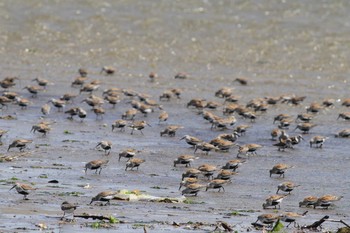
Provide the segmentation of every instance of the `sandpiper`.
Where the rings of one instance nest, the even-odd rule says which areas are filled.
[[[49,83],[48,80],[40,78],[36,78],[31,81],[36,81],[39,86],[46,88],[47,84]]]
[[[95,148],[99,147],[99,146],[104,150],[106,155],[109,155],[110,152],[112,147],[112,142],[108,141],[103,141],[99,142]]]
[[[231,180],[232,175],[236,175],[237,173],[230,170],[222,169],[221,169],[217,175],[215,179],[230,180]]]
[[[231,96],[233,93],[233,89],[228,87],[225,87],[221,88],[215,92],[215,96],[221,98],[225,98]]]
[[[255,223],[257,223],[259,221],[264,224],[266,224],[270,225],[277,221],[279,218],[279,216],[275,214],[263,214],[259,215]]]
[[[193,162],[195,158],[195,157],[191,155],[188,155],[184,154],[186,155],[181,155],[176,159],[174,161],[174,166],[175,168],[177,164],[182,164],[186,166],[184,167],[191,167],[191,162]]]
[[[310,142],[310,146],[311,148],[314,143],[316,147],[317,148],[322,148],[323,145],[327,138],[328,137],[321,136],[317,135],[319,136],[313,136],[315,137],[311,138],[309,144]]]
[[[334,202],[340,200],[343,196],[326,195],[323,196],[317,199],[318,200],[314,203],[313,204],[314,209],[319,206],[320,207],[322,207],[328,209],[328,207],[332,205],[333,203]]]
[[[133,120],[135,116],[137,113],[137,109],[133,108],[132,108],[128,110],[123,113],[121,117],[123,120],[130,119],[128,120]]]
[[[90,84],[86,84],[83,86],[82,87],[79,92],[79,94],[83,93],[84,92],[90,93],[91,94],[101,86],[99,85],[94,84],[88,83]]]
[[[216,137],[222,139],[229,141],[233,143],[237,141],[238,137],[240,137],[239,133],[235,131],[234,130],[232,134],[220,134]]]
[[[72,87],[78,86],[82,87],[87,79],[87,77],[83,76],[79,77],[78,77],[74,80],[73,81],[71,84]]]
[[[182,195],[190,195],[197,196],[198,192],[206,186],[201,184],[195,183],[191,184],[188,184],[184,190],[182,191]]]
[[[287,181],[282,183],[281,183],[277,186],[277,190],[276,193],[277,195],[280,190],[284,192],[288,192],[288,194],[292,193],[290,192],[294,190],[294,188],[299,186],[301,185],[296,185],[296,184],[292,182]]]
[[[307,112],[315,113],[319,113],[319,111],[320,111],[324,108],[321,104],[317,103],[311,103],[309,107],[306,108]]]
[[[350,107],[350,99],[344,99],[342,103],[342,106],[349,107]]]
[[[218,192],[220,192],[222,188],[223,192],[225,192],[225,190],[223,186],[223,185],[227,183],[229,181],[222,179],[214,179],[212,180],[208,183],[206,187],[206,191],[208,191],[208,189],[218,189]]]
[[[56,107],[58,110],[59,113],[65,105],[66,103],[66,102],[62,100],[52,99],[48,101],[48,103],[52,103],[54,107]]]
[[[337,119],[341,118],[342,119],[346,120],[350,120],[350,112],[342,112],[341,114],[340,112]]]
[[[286,164],[280,163],[273,166],[273,167],[269,172],[271,178],[272,174],[276,174],[280,176],[280,177],[282,176],[284,178],[285,171],[289,168],[290,168],[292,167]]]
[[[199,144],[203,142],[203,141],[195,137],[187,135],[183,136],[180,140],[181,140],[185,139],[186,143],[194,147]]]
[[[93,110],[96,115],[96,120],[100,119],[98,118],[103,119],[103,114],[104,116],[105,112],[104,108],[100,107],[94,107]]]
[[[304,140],[303,136],[299,134],[299,135],[289,137],[289,138],[291,142],[292,146],[295,145],[299,144],[302,140]]]
[[[179,191],[183,186],[186,187],[191,184],[197,183],[198,182],[198,178],[188,177],[185,178],[180,182]]]
[[[289,138],[287,139],[280,139],[278,143],[273,144],[273,146],[277,146],[278,147],[278,151],[285,151],[285,149],[290,148],[292,148],[291,144],[291,140]]]
[[[286,118],[281,120],[279,125],[278,126],[279,129],[289,129],[289,127],[294,120],[291,118]]]
[[[187,108],[192,107],[196,108],[197,109],[203,109],[206,105],[206,101],[202,99],[193,99],[189,101],[186,106]]]
[[[298,129],[302,131],[302,132],[306,134],[309,133],[310,129],[311,129],[316,126],[316,124],[308,123],[301,123],[297,125],[297,126],[294,130]]]
[[[15,98],[17,104],[22,108],[20,109],[26,109],[31,103],[32,105],[32,102],[25,98],[17,97],[16,96],[16,100]]]
[[[87,169],[93,170],[97,170],[95,172],[97,175],[98,170],[99,172],[98,174],[101,174],[102,169],[106,166],[109,161],[110,160],[94,160],[92,161],[91,161],[87,163],[86,162],[85,169],[85,174],[87,173]]]
[[[74,98],[78,97],[77,96],[77,95],[69,93],[66,93],[60,97],[60,100],[66,101],[66,103],[73,103]]]
[[[208,180],[213,177],[214,172],[218,169],[217,168],[215,165],[207,164],[203,164],[198,167],[198,169],[204,176],[208,178]]]
[[[22,195],[24,195],[23,200],[28,200],[27,195],[29,195],[31,190],[35,190],[37,189],[32,187],[32,186],[25,184],[19,183],[15,183],[15,185],[10,189],[11,191],[14,187],[18,193]]]
[[[183,72],[181,72],[177,73],[174,77],[176,79],[187,79],[188,77],[188,75],[187,74]]]
[[[100,74],[101,73],[105,73],[107,75],[113,75],[115,73],[116,69],[113,67],[109,66],[106,66],[102,67]]]
[[[211,129],[215,129],[222,130],[228,129],[228,126],[231,126],[235,124],[237,120],[236,119],[234,116],[230,116],[227,118],[223,118],[213,119]]]
[[[292,117],[288,114],[280,114],[276,116],[275,115],[273,123],[274,125],[276,121],[281,121],[281,120],[290,118]]]
[[[167,90],[163,92],[159,97],[159,101],[170,101],[171,97],[172,99],[172,95],[173,93],[169,90]]]
[[[47,136],[45,135],[52,129],[48,126],[50,125],[44,124],[35,124],[37,125],[33,125],[31,131],[29,131],[35,133],[36,131],[43,134],[43,136]]]
[[[150,74],[148,76],[150,81],[153,82],[157,79],[158,79],[158,74],[154,72],[150,72]]]
[[[294,223],[294,227],[298,227],[297,222],[296,224],[296,219],[300,217],[304,216],[309,212],[307,211],[306,211],[302,214],[300,214],[292,212],[286,212],[279,215],[279,219],[284,222],[288,223],[289,224],[285,227],[289,227],[290,224]]]
[[[206,153],[206,155],[208,155],[210,151],[215,150],[219,150],[219,148],[209,143],[203,142],[202,143],[196,144],[194,150],[194,152],[195,154],[197,150],[200,150]]]
[[[308,196],[304,198],[303,201],[299,202],[299,207],[306,206],[306,207],[314,205],[317,202],[318,198],[319,197],[313,196]]]
[[[80,68],[78,69],[78,73],[79,73],[81,77],[86,77],[88,73],[86,69],[84,68]]]
[[[0,108],[1,110],[4,106],[7,110],[8,109],[8,105],[6,104],[12,103],[12,100],[5,96],[0,96],[0,104],[1,106]],[[15,97],[15,100],[18,100],[19,98],[20,97]]]
[[[161,138],[164,135],[168,135],[170,137],[174,137],[176,135],[176,131],[179,129],[183,128],[183,126],[171,125],[169,126],[167,126],[164,130],[163,129],[160,133]]]
[[[72,214],[74,218],[74,212],[77,208],[79,206],[70,203],[66,201],[64,201],[61,205],[61,210],[64,212],[62,217],[60,218],[62,219],[64,218],[66,214]]]
[[[121,101],[119,97],[120,96],[112,96],[108,95],[104,97],[104,101],[105,100],[110,104],[111,104],[114,109],[115,107],[115,105],[119,103]]]
[[[239,78],[235,78],[237,79],[233,80],[241,84],[242,85],[247,85],[248,83],[248,79],[241,77]]]
[[[68,117],[68,119],[73,120],[73,116],[74,116],[78,114],[78,111],[76,107],[72,107],[74,108],[71,108],[63,113],[70,115]]]
[[[243,163],[245,162],[245,160],[239,159],[233,159],[235,160],[231,160],[226,163],[222,168],[223,169],[232,169],[233,172],[235,172],[238,167]]]
[[[90,203],[90,206],[93,202],[97,201],[104,202],[106,202],[105,206],[110,204],[110,200],[112,200],[115,196],[117,193],[113,191],[103,191],[105,192],[101,192],[94,197],[92,199]]]
[[[296,119],[295,122],[298,122],[299,120],[303,122],[307,122],[306,123],[311,121],[313,119],[314,115],[312,114],[306,113],[302,113],[304,114],[298,114]]]
[[[132,130],[131,132],[131,136],[133,134],[134,130],[140,131],[143,136],[142,128],[143,130],[147,124],[150,128],[152,126],[145,121],[143,120],[141,121],[136,121],[132,122],[129,126]]]
[[[132,169],[136,167],[138,171],[139,166],[146,161],[144,159],[136,158],[132,158],[126,163],[126,167],[125,170],[126,172],[129,167],[131,171],[132,170],[134,170]]]
[[[239,125],[234,128],[234,132],[238,133],[240,136],[246,135],[245,134],[247,130],[247,129],[251,127],[252,126],[248,125],[242,124],[244,125]]]
[[[158,124],[159,122],[159,125],[161,121],[162,122],[163,120],[163,122],[167,121],[169,116],[167,112],[166,111],[162,111],[159,116],[158,118],[159,120]]]
[[[267,198],[265,203],[263,203],[263,209],[265,209],[269,207],[275,207],[276,210],[277,206],[278,206],[279,210],[280,209],[280,205],[285,196],[286,195],[272,195]]]
[[[228,152],[230,148],[234,145],[234,143],[230,141],[229,141],[218,137],[214,139],[209,142],[211,144],[214,146],[216,146],[219,150],[224,152]]]
[[[125,120],[117,120],[113,122],[112,127],[112,131],[117,128],[118,130],[119,128],[121,132],[125,131],[125,126],[129,123]]]
[[[340,131],[334,136],[337,137],[341,137],[346,138],[350,137],[350,129],[345,129]]]
[[[26,86],[22,89],[27,89],[29,93],[31,93],[33,98],[36,97],[37,97],[37,95],[41,90],[42,92],[43,88],[39,86]]]
[[[11,150],[9,149],[15,147],[19,148],[19,149],[21,152],[26,148],[27,144],[31,143],[32,141],[33,143],[33,140],[23,139],[16,139],[18,140],[14,140],[9,146],[7,151]]]
[[[16,85],[17,84],[13,81],[18,80],[20,79],[16,77],[8,77],[4,78],[4,79],[0,81],[0,86],[5,89],[7,89]]]
[[[239,155],[243,153],[245,153],[247,155],[249,153],[257,155],[256,151],[263,146],[260,145],[258,144],[245,144],[247,145],[239,146],[238,154],[237,155],[238,159],[240,157]]]
[[[195,168],[190,168],[186,170],[182,175],[182,180],[184,180],[184,179],[189,177],[190,178],[198,178],[199,174],[201,174],[201,171]]]
[[[119,162],[122,157],[124,158],[127,158],[128,160],[126,161],[128,161],[136,155],[136,153],[141,152],[135,149],[129,148],[130,149],[126,149],[122,151],[119,154],[119,158],[118,160]]]
[[[45,104],[41,107],[41,111],[43,115],[48,115],[49,114],[51,109],[50,105],[46,104]]]

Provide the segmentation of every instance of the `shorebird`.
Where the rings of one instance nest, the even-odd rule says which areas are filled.
[[[313,196],[308,196],[304,198],[303,201],[299,202],[299,207],[306,206],[306,207],[314,205],[317,202],[318,198],[319,197]]]
[[[137,114],[137,110],[135,108],[131,108],[133,109],[130,109],[124,112],[121,117],[123,120],[130,119],[128,120],[133,120],[136,114]]]
[[[193,162],[195,158],[194,156],[190,155],[181,155],[176,159],[174,161],[174,166],[175,168],[177,164],[181,164],[186,166],[184,167],[191,167],[191,162]]]
[[[163,121],[163,122],[167,121],[169,116],[167,112],[166,111],[162,111],[159,116],[158,118],[159,120],[158,124]]]
[[[125,130],[125,126],[129,123],[125,120],[117,120],[113,122],[112,127],[112,132],[115,128],[120,129],[121,132],[124,132]]]
[[[313,204],[314,209],[319,206],[320,207],[322,207],[328,209],[328,207],[332,205],[333,203],[334,202],[340,200],[343,196],[326,195],[323,196],[317,199],[318,200],[314,203]]]
[[[198,167],[198,169],[204,176],[208,178],[208,180],[213,177],[214,172],[218,169],[217,168],[215,165],[207,164],[203,164]]]
[[[349,107],[350,107],[350,99],[344,99],[342,103],[342,106]]]
[[[109,66],[106,66],[102,67],[100,74],[101,73],[105,73],[107,75],[113,75],[115,73],[116,69],[113,67]]]
[[[77,208],[79,206],[70,203],[66,201],[64,201],[61,205],[61,210],[64,212],[62,217],[60,218],[62,219],[64,218],[66,214],[72,214],[74,219],[74,212]]]
[[[258,144],[245,144],[247,145],[239,146],[238,155],[237,153],[237,158],[241,157],[239,155],[243,153],[245,153],[247,155],[249,153],[257,155],[256,151],[263,146],[260,145]]]
[[[93,108],[101,106],[104,104],[104,100],[101,98],[94,95],[90,95],[90,96],[82,100],[81,103],[85,102],[87,104]]]
[[[210,151],[215,150],[219,150],[219,148],[209,143],[204,142],[197,144],[196,143],[194,150],[194,152],[195,154],[198,149],[206,153],[206,155],[208,155]]]
[[[115,105],[119,103],[121,101],[119,96],[113,96],[107,95],[104,97],[104,101],[105,100],[110,104],[111,104],[114,109],[115,107]]]
[[[302,214],[300,214],[292,212],[286,212],[282,214],[279,215],[279,219],[284,222],[288,223],[289,224],[285,227],[289,227],[290,224],[294,223],[294,227],[298,227],[298,225],[296,223],[296,219],[300,217],[304,216],[309,212],[307,211],[306,211]]]
[[[79,77],[78,77],[74,80],[73,81],[71,84],[72,87],[78,86],[82,87],[87,79],[87,77],[83,76]]]
[[[90,206],[93,202],[97,201],[104,202],[106,202],[105,206],[110,204],[110,200],[112,200],[115,196],[117,193],[113,191],[103,191],[105,192],[101,192],[94,197],[92,199],[90,203]]]
[[[221,118],[213,119],[213,120],[212,124],[211,129],[217,129],[221,130],[228,129],[228,126],[231,126],[235,124],[237,120],[236,119],[234,116],[230,116],[227,118]]]
[[[323,145],[327,138],[328,137],[320,136],[313,136],[315,137],[311,138],[309,144],[310,142],[310,146],[311,148],[314,143],[316,147],[317,148],[322,148]]]
[[[279,129],[289,129],[289,126],[294,122],[292,118],[285,118],[287,119],[283,119],[281,120],[279,125],[278,126]]]
[[[191,184],[188,184],[184,190],[182,191],[182,195],[190,195],[197,196],[198,192],[206,186],[201,184],[195,183]]]
[[[223,169],[221,170],[220,170],[215,179],[230,180],[231,180],[231,176],[234,175],[238,174],[237,173],[233,171],[224,169]]]
[[[180,72],[178,73],[173,77],[176,79],[187,79],[188,77],[188,75],[186,73]]]
[[[108,141],[103,141],[99,142],[95,148],[99,147],[99,146],[104,150],[106,155],[109,155],[110,152],[112,147],[112,142]]]
[[[39,86],[26,86],[22,89],[27,89],[29,93],[31,93],[33,98],[36,97],[37,97],[37,95],[41,90],[42,92],[43,88]]]
[[[181,140],[185,139],[186,143],[194,147],[199,144],[203,142],[203,141],[195,137],[187,135],[183,136],[180,140]]]
[[[101,86],[99,85],[94,84],[88,83],[90,84],[86,84],[83,86],[82,87],[79,92],[80,95],[82,92],[86,92],[91,94],[91,93],[96,90]]]
[[[290,141],[293,147],[293,145],[296,145],[298,144],[302,141],[300,140],[304,140],[302,135],[299,134],[299,135],[289,137]]]
[[[241,77],[239,78],[237,78],[233,81],[240,83],[242,85],[248,85],[248,79]]]
[[[17,84],[13,81],[18,80],[20,79],[16,77],[8,77],[4,78],[4,79],[0,81],[0,86],[5,89],[7,89],[16,85]]]
[[[272,195],[267,198],[265,203],[263,203],[263,209],[265,209],[269,207],[275,207],[276,210],[277,206],[278,206],[279,210],[280,209],[280,205],[285,196],[286,195]]]
[[[223,192],[225,192],[225,190],[223,186],[223,185],[227,183],[229,181],[222,179],[214,179],[212,180],[208,183],[206,187],[206,191],[208,191],[208,189],[218,189],[218,192],[220,192],[222,188]]]
[[[301,130],[302,132],[306,134],[309,133],[310,129],[311,129],[316,126],[316,124],[308,123],[301,123],[299,124],[298,124],[296,128],[295,127],[294,131],[297,129]]]
[[[26,148],[27,144],[31,143],[32,141],[33,143],[33,140],[23,139],[16,139],[18,140],[14,140],[9,146],[7,151],[11,150],[9,149],[15,147],[19,148],[19,149],[21,152]]]
[[[341,118],[342,119],[346,120],[350,120],[350,112],[343,112],[339,114],[337,119]]]
[[[150,81],[153,82],[157,79],[158,79],[158,74],[154,72],[150,72],[150,74],[148,76]]]
[[[235,127],[234,132],[238,133],[239,135],[240,136],[246,135],[245,134],[247,130],[247,129],[251,127],[252,126],[248,125],[242,124],[244,125],[239,125]]]
[[[33,125],[31,131],[29,131],[35,133],[37,130],[38,132],[43,134],[43,136],[47,136],[45,135],[52,129],[48,126],[50,125],[39,123],[41,124]]]
[[[225,87],[221,88],[215,92],[215,96],[219,98],[226,98],[232,95],[233,95],[233,89],[228,87]]]
[[[19,183],[15,183],[15,185],[9,190],[13,190],[11,189],[15,188],[17,192],[18,193],[22,195],[24,195],[23,200],[28,200],[27,195],[29,195],[31,190],[35,190],[37,189],[32,187],[32,186],[25,184]]]
[[[96,120],[100,119],[98,118],[103,119],[103,115],[105,114],[105,110],[101,107],[94,107],[93,110],[96,115]]]
[[[350,129],[345,129],[340,131],[334,136],[337,137],[341,137],[346,138],[350,137]]]
[[[173,93],[169,90],[167,90],[163,92],[159,97],[159,101],[170,101],[171,97],[172,99]]]
[[[196,108],[197,109],[203,109],[205,107],[206,103],[206,101],[202,99],[193,99],[189,101],[186,106],[187,108],[192,107]]]
[[[286,164],[280,163],[273,166],[273,167],[269,172],[271,178],[272,174],[276,174],[280,176],[281,178],[281,175],[284,179],[284,174],[287,169],[293,167]]]
[[[15,98],[19,96],[19,94],[15,92],[12,92],[6,91],[4,92],[3,92],[2,96],[8,98],[10,100],[15,100]]]
[[[52,103],[54,107],[56,107],[58,110],[59,113],[65,105],[66,103],[66,102],[62,100],[52,99],[48,101],[48,103]]]
[[[308,112],[315,113],[319,113],[319,111],[320,111],[324,108],[321,104],[317,103],[311,103],[309,107],[306,108],[307,113]]]
[[[230,141],[229,141],[218,137],[214,139],[209,142],[211,144],[216,147],[217,147],[217,149],[224,152],[228,152],[231,147],[233,147],[234,143]]]
[[[289,138],[287,139],[282,139],[278,141],[280,142],[273,144],[273,146],[277,146],[278,147],[278,151],[285,151],[285,149],[290,148],[292,148],[291,140]]]
[[[126,172],[129,167],[131,171],[132,170],[134,170],[132,169],[136,167],[138,171],[139,166],[146,161],[143,159],[136,158],[132,158],[126,163],[126,167],[125,170]]]
[[[313,119],[314,115],[312,114],[306,113],[302,113],[304,114],[298,114],[296,119],[295,122],[298,122],[299,120],[306,123],[309,122]]]
[[[276,116],[275,115],[273,123],[274,125],[276,121],[281,121],[281,120],[290,118],[292,117],[288,114],[280,114]]]
[[[49,114],[51,109],[50,105],[46,104],[45,104],[41,107],[41,111],[43,115],[48,115]]]
[[[170,137],[174,137],[176,135],[176,131],[179,129],[183,128],[183,126],[171,125],[169,126],[167,126],[164,130],[163,129],[160,133],[161,138],[164,135],[168,135]]]
[[[77,115],[78,113],[78,111],[76,107],[72,108],[70,108],[70,109],[64,112],[64,113],[69,115],[68,118],[68,119],[73,120],[73,116]]]
[[[94,172],[96,173],[96,175],[99,170],[99,174],[100,174],[103,168],[104,167],[106,166],[109,161],[110,160],[94,160],[92,161],[91,161],[87,163],[86,162],[85,169],[85,174],[87,173],[87,169],[93,170],[97,170]]]
[[[31,104],[33,103],[27,99],[18,97],[15,98],[17,104],[22,108],[20,109],[25,109]]]
[[[144,135],[142,131],[142,129],[144,129],[147,124],[150,128],[152,126],[150,125],[145,121],[143,120],[141,121],[136,121],[132,122],[129,126],[132,130],[131,132],[131,136],[133,134],[134,130],[140,131],[142,135]]]
[[[184,180],[186,178],[198,178],[199,174],[201,174],[201,171],[195,168],[190,168],[186,170],[182,175],[182,180]]]
[[[126,161],[128,161],[136,155],[136,153],[141,152],[135,149],[127,149],[125,150],[124,150],[119,153],[119,158],[118,160],[119,162],[122,157],[129,159]]]
[[[232,169],[233,172],[235,172],[238,167],[243,163],[245,162],[245,160],[239,159],[233,159],[235,160],[231,160],[226,163],[222,168],[223,169]]]
[[[232,134],[220,134],[216,137],[222,139],[229,141],[233,143],[237,141],[238,137],[240,137],[239,133],[235,131],[234,130]]]
[[[49,82],[48,80],[39,78],[36,78],[31,81],[36,81],[39,86],[46,88],[46,87]]]
[[[180,182],[179,191],[183,186],[186,187],[191,184],[197,183],[198,182],[198,178],[188,177],[186,178],[185,178]]]
[[[287,182],[280,183],[277,187],[277,189],[276,193],[277,195],[280,190],[284,192],[288,192],[288,194],[292,193],[290,192],[294,190],[294,188],[299,186],[301,185],[296,185],[295,183],[287,181]]]
[[[78,97],[77,96],[77,95],[69,93],[66,93],[60,97],[60,100],[66,101],[66,103],[73,103],[74,98]]]
[[[257,223],[259,221],[264,224],[266,224],[270,225],[277,221],[279,218],[279,216],[275,214],[263,214],[259,215],[255,223]]]
[[[80,68],[78,69],[78,73],[79,73],[81,77],[86,77],[88,73],[86,69],[84,68]]]

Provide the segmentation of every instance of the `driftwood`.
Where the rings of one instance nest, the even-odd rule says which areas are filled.
[[[310,225],[301,227],[301,229],[307,229],[316,230],[319,226],[320,228],[322,224],[328,219],[329,219],[329,216],[327,215],[325,216],[319,220]]]
[[[87,219],[92,218],[94,220],[110,220],[110,217],[107,216],[97,215],[81,214],[83,215],[74,215],[75,218],[82,218]]]
[[[343,224],[347,227],[350,228],[350,225],[349,225],[342,220],[328,219],[325,221],[334,222],[338,222]]]

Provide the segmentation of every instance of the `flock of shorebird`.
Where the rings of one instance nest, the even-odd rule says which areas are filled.
[[[186,107],[193,110],[211,124],[211,131],[226,131],[207,142],[191,135],[185,135],[179,139],[185,142],[193,148],[194,155],[186,154],[179,155],[173,162],[174,167],[184,165],[187,169],[182,175],[179,189],[183,195],[190,195],[197,196],[201,190],[217,189],[224,192],[225,186],[231,184],[231,177],[237,174],[236,170],[247,161],[250,155],[256,155],[262,145],[252,143],[239,146],[236,142],[239,137],[243,137],[262,113],[266,112],[271,105],[281,104],[298,105],[302,103],[306,97],[302,96],[288,95],[273,97],[256,98],[244,105],[240,103],[240,96],[235,95],[232,88],[224,87],[214,93],[215,97],[224,99],[224,103],[195,98],[186,103]],[[126,127],[130,128],[133,135],[137,130],[143,135],[143,129],[150,125],[144,120],[135,120],[135,117],[140,115],[145,117],[159,109],[159,123],[167,121],[169,115],[163,108],[160,102],[165,103],[174,99],[181,99],[182,90],[174,88],[165,91],[159,96],[159,102],[151,100],[151,96],[128,89],[111,88],[104,90],[101,97],[94,95],[101,83],[98,79],[87,83],[89,73],[84,69],[79,69],[80,76],[71,83],[71,87],[79,87],[79,94],[89,93],[88,97],[84,98],[81,103],[85,103],[90,106],[98,121],[102,119],[105,112],[103,105],[106,101],[114,107],[121,102],[123,95],[130,100],[131,108],[121,114],[121,118],[114,121],[111,125],[112,131],[117,130],[124,132]],[[330,98],[320,103],[313,103],[307,108],[305,113],[298,114],[296,118],[288,114],[280,114],[274,117],[273,123],[279,125],[271,131],[271,138],[278,151],[283,151],[294,148],[304,139],[304,135],[318,125],[312,122],[317,113],[324,109],[334,106],[335,101]],[[7,91],[16,85],[17,77],[9,77],[0,81],[0,86],[5,90],[0,98],[0,105],[2,109],[7,109],[9,104],[17,104],[24,110],[34,102],[36,97],[48,87],[49,81],[38,78],[33,80],[39,85],[29,85],[23,88],[31,94],[32,99],[22,98],[18,92]],[[204,163],[196,168],[192,168],[192,162],[199,158],[195,154],[201,151],[207,155],[211,152],[229,152],[231,148],[238,146],[237,158],[228,161],[220,166]],[[268,197],[262,205],[263,209],[280,207],[282,200],[290,194],[298,185],[289,181],[278,184],[276,194]],[[68,105],[73,105],[77,95],[66,93],[59,98],[49,100],[40,108],[43,116],[50,114],[51,106],[55,107],[59,113]],[[327,208],[342,197],[341,196],[325,195],[321,197],[309,196],[299,203],[299,207],[308,206]],[[297,217],[303,216],[307,213],[300,214],[287,212],[282,214],[269,213],[260,215],[257,220],[264,224],[272,224],[279,219],[289,223],[295,223]],[[127,149],[119,153],[119,160],[126,157],[125,171],[138,168],[146,160],[134,157],[139,152],[135,149]],[[79,106],[63,111],[71,121],[76,117],[83,121],[88,115],[86,110]],[[101,174],[102,169],[108,165],[109,160],[96,159],[85,164],[85,171],[94,169],[96,173]],[[44,136],[51,131],[51,123],[44,120],[32,126],[31,133],[39,132]],[[294,167],[286,164],[278,163],[269,170],[270,177],[277,175],[282,179],[287,169]],[[91,203],[98,201],[109,203],[114,197],[117,192],[109,191],[103,191],[92,198]],[[178,125],[167,125],[160,133],[160,137],[167,136],[171,138],[176,136],[176,131],[185,127]],[[33,140],[26,139],[16,139],[8,147],[8,151],[12,148],[17,148],[22,152]],[[18,193],[23,195],[25,200],[34,188],[27,184],[17,183],[11,189],[15,188]],[[321,135],[316,135],[309,140],[310,147],[322,148],[328,138]],[[103,151],[107,157],[110,153],[112,148],[112,141],[101,141],[95,146]],[[64,215],[73,213],[78,206],[64,201],[61,206]],[[298,123],[294,130],[302,131],[300,135],[288,136],[287,131],[294,122]],[[350,137],[350,129],[345,129],[335,134],[336,137]],[[110,75],[115,74],[115,69],[111,67],[103,67],[101,72]],[[337,119],[350,120],[350,112],[341,112]],[[237,121],[236,117],[241,117],[252,124],[246,124],[236,125]],[[175,79],[187,79],[188,75],[184,73],[175,74]],[[157,74],[152,72],[149,76],[149,80],[153,82],[159,78]],[[248,80],[241,78],[234,80],[242,85],[248,85]],[[350,98],[342,102],[343,106],[350,107]],[[208,180],[206,184],[202,184],[200,176],[204,176]],[[217,110],[222,106],[222,116],[217,115]],[[8,131],[0,130],[0,138]]]

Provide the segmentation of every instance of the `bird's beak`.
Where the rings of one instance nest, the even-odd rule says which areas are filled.
[[[16,187],[16,185],[14,185],[9,191]]]

